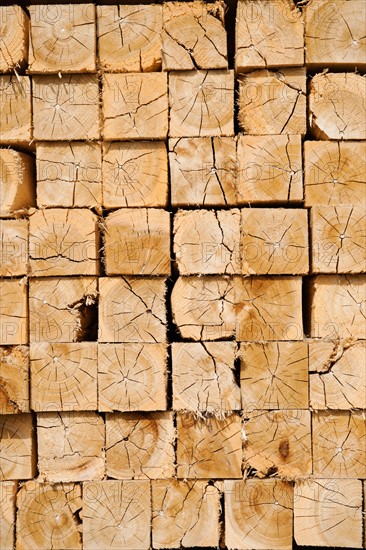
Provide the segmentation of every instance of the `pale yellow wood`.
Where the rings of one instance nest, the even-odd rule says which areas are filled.
[[[309,407],[308,390],[308,346],[306,342],[255,342],[251,343],[242,343],[239,350],[240,362],[240,383],[242,403],[242,409],[249,412],[254,409],[305,409]]]
[[[296,6],[294,0],[278,0],[274,2],[267,0],[259,2],[255,0],[239,0],[236,13],[235,46],[235,65],[237,71],[243,72],[257,68],[264,68],[294,66],[301,66],[304,62],[304,25],[301,11]]]
[[[99,305],[99,342],[143,342],[150,343],[166,341],[166,332],[165,279],[157,278],[129,278],[125,277],[111,278],[104,277],[99,279],[99,290],[100,294]]]
[[[215,547],[219,547],[220,529],[220,482],[210,483],[206,481],[179,481],[173,479],[152,481],[152,538],[153,548],[178,548]]]
[[[25,12],[20,6],[14,5],[5,6],[0,6],[0,33],[2,43],[0,53],[0,72],[10,72],[24,67],[27,61],[28,49],[28,37],[29,19]]]
[[[313,414],[312,419],[312,440],[313,462],[313,474],[319,476],[333,478],[366,478],[366,455],[365,450],[366,434],[365,413],[360,411],[320,411]]]
[[[229,137],[204,137],[202,138],[182,138],[169,140],[169,158],[171,186],[171,201],[174,206],[196,205],[211,206],[236,205],[236,139]]]
[[[21,346],[11,347],[0,347],[0,414],[14,414],[22,412],[29,412],[29,349],[25,346]]]
[[[200,419],[191,414],[177,414],[177,478],[190,479],[242,478],[241,464],[242,460],[242,443],[241,420],[240,416],[234,414],[220,420],[214,417],[212,418]]]
[[[0,282],[0,345],[7,345],[26,344],[28,341],[28,318],[27,295],[26,279],[2,279]]]
[[[81,491],[81,486],[77,484],[67,483],[51,484],[43,483],[33,480],[25,483],[20,489],[17,496],[16,550],[36,550],[50,548],[57,550],[78,550],[82,548],[81,533],[82,529],[80,515],[82,506]]]
[[[174,322],[182,338],[190,338],[196,340],[216,340],[230,337],[234,335],[236,318],[235,313],[235,282],[234,278],[214,276],[216,277],[179,277],[175,284],[171,296],[171,304]]]
[[[38,412],[61,411],[84,411],[97,409],[97,344],[93,342],[67,343],[54,343],[41,342],[31,344],[30,350],[31,400],[31,409]]]
[[[166,206],[168,197],[168,166],[166,145],[162,142],[115,142],[104,144],[102,168],[103,206],[107,208],[126,207],[139,207]]]
[[[151,490],[149,481],[144,480],[134,481],[126,481],[107,480],[98,482],[88,482],[83,484],[83,550],[103,550],[107,549],[114,550],[149,550],[150,544],[151,498]]]
[[[108,275],[122,274],[127,275],[169,275],[171,270],[170,263],[170,214],[163,209],[144,208],[136,209],[128,208],[115,211],[105,218],[104,229],[105,268]]]
[[[248,134],[258,135],[279,134],[297,134],[302,135],[306,133],[306,72],[304,68],[286,68],[277,72],[265,70],[260,70],[241,76],[239,80],[239,108],[238,119],[241,130]]]
[[[106,418],[106,472],[108,477],[120,479],[144,479],[169,478],[175,476],[175,460],[174,447],[175,431],[172,412],[156,412],[154,413],[107,413]]]
[[[224,484],[225,490],[225,548],[239,550],[267,549],[276,550],[292,550],[293,508],[293,488],[290,483],[284,481],[268,479],[264,480],[248,479],[239,481],[225,480]]]
[[[57,75],[36,75],[32,77],[32,83],[34,138],[38,140],[56,141],[63,140],[85,140],[98,139],[100,134],[99,125],[99,87],[97,75],[65,75],[61,78]]]
[[[365,77],[355,73],[325,73],[314,75],[310,82],[309,103],[309,123],[313,135],[319,140],[348,139],[362,140],[366,138],[366,127],[363,122],[366,115],[366,86]]]
[[[239,204],[251,203],[255,204],[260,203],[300,202],[303,198],[302,173],[302,152],[301,135],[252,136],[239,134],[238,138],[237,155],[237,166],[238,170],[237,181],[237,199]]]
[[[30,269],[30,275],[35,276],[88,275],[97,275],[99,271],[99,251],[100,247],[97,216],[87,209],[56,209],[35,210],[30,212],[29,235]]]
[[[163,73],[132,73],[128,74],[104,74],[103,79],[102,101],[103,137],[106,141],[138,139],[158,139],[162,140],[166,138],[168,129],[168,104],[167,75]]]
[[[32,416],[31,414],[17,414],[13,415],[0,415],[0,480],[6,480],[29,479],[33,478],[36,473],[36,456],[35,441]]]
[[[0,482],[0,500],[1,504],[0,511],[0,521],[1,525],[0,534],[0,546],[2,550],[13,550],[15,539],[14,534],[15,530],[16,510],[16,501],[17,483],[13,481],[7,481],[3,482]]]
[[[237,208],[229,210],[179,210],[174,216],[174,252],[180,274],[184,275],[199,274],[240,274],[240,212]]]
[[[33,172],[33,162],[31,157],[23,153],[10,149],[0,149],[0,187],[1,191],[0,198],[0,218],[5,217],[14,217],[16,212],[23,213],[29,208],[35,206],[35,184]]]
[[[366,209],[361,206],[342,205],[340,206],[312,206],[311,212],[312,258],[312,271],[316,273],[362,273],[366,271],[366,236],[365,232],[366,222]]]
[[[240,390],[235,380],[234,372],[235,368],[236,346],[235,342],[201,342],[191,343],[172,343],[173,410],[190,411],[198,415],[209,413],[220,417],[235,410],[241,410]]]
[[[144,344],[131,343],[127,344],[99,344],[98,349],[98,411],[146,411],[165,410],[167,406],[167,347],[163,344]]]
[[[254,470],[258,477],[264,477],[268,475],[278,475],[282,477],[291,479],[299,477],[308,477],[312,472],[311,433],[311,421],[310,410],[296,410],[266,411],[254,411],[248,415],[248,420],[244,422],[245,441],[244,454],[244,464],[246,468]]]
[[[366,514],[364,513],[363,516],[363,545],[365,549],[366,547]],[[365,502],[366,492],[366,481],[365,479],[362,483],[363,487],[363,502]],[[366,511],[364,506],[364,512],[365,512]]]
[[[94,412],[46,412],[37,414],[37,442],[39,479],[44,481],[55,482],[85,481],[103,479],[105,472],[105,427],[103,418]]]
[[[305,206],[324,205],[330,205],[337,206],[342,204],[363,205],[366,201],[366,142],[356,142],[306,141],[304,145],[305,189]]]
[[[46,5],[35,5],[29,6],[30,20],[29,51],[29,73],[75,73],[94,72],[96,68],[95,56],[96,50],[95,7],[91,4],[71,4],[65,5],[58,4]]]
[[[343,67],[347,64],[352,71],[354,67],[364,69],[366,62],[366,39],[364,29],[364,23],[366,16],[366,4],[361,0],[336,0],[310,0],[305,9],[305,32],[306,54],[306,64],[312,66],[328,66]]]
[[[307,211],[303,209],[245,208],[241,210],[241,241],[242,271],[243,275],[262,274],[288,274],[307,274],[309,270],[308,243],[308,218]]]
[[[61,278],[39,278],[30,280],[29,297],[30,325],[30,342],[77,342],[96,338],[96,328],[95,307],[97,295],[96,279],[92,277],[65,277]]]
[[[163,4],[163,18],[162,49],[163,69],[168,71],[175,70],[210,69],[228,69],[227,50],[227,38],[224,23],[224,16],[227,8],[224,2],[218,1],[211,3],[206,3],[199,1],[192,2],[172,2]]]
[[[28,76],[10,75],[0,75],[0,145],[21,145],[29,148],[32,137],[32,102],[30,78]]]
[[[319,547],[329,546],[356,548],[362,548],[362,482],[358,480],[326,479],[315,479],[295,484],[294,503],[294,537],[297,544],[302,545],[309,545]]]
[[[50,207],[99,207],[102,203],[101,170],[101,146],[97,143],[73,142],[59,142],[37,142],[36,147],[37,187],[37,204],[39,208]]]
[[[27,219],[5,220],[0,219],[0,275],[4,277],[26,275],[28,271],[28,223]]]
[[[170,137],[230,136],[234,134],[233,116],[234,104],[234,72],[222,70],[211,71],[207,70],[198,70],[196,71],[172,71],[169,75],[169,90],[170,120],[169,133]]]
[[[365,323],[366,307],[365,291],[366,275],[319,275],[311,279],[310,297],[311,311],[311,336],[315,337],[330,338],[347,338],[349,337],[365,339],[366,335]]]
[[[309,342],[310,403],[311,409],[366,409],[366,341],[339,340],[333,341],[313,340]]]
[[[302,310],[302,282],[301,277],[294,277],[288,276],[267,278],[258,276],[249,278],[238,278],[236,282],[236,339],[240,341],[275,340],[303,340]]]
[[[97,25],[99,62],[102,69],[111,72],[142,72],[157,71],[161,69],[161,42],[162,20],[162,5],[108,5],[97,6]]]

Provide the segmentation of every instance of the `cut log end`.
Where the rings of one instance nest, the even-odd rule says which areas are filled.
[[[170,126],[169,133],[170,137],[185,137],[190,136],[194,137],[209,136],[232,136],[234,132],[233,120],[234,100],[234,72],[221,70],[213,71],[197,70],[199,71],[172,71],[169,75]]]
[[[34,550],[41,548],[68,548],[78,550],[82,549],[81,534],[81,519],[79,515],[82,508],[81,489],[80,485],[70,483],[46,484],[33,480],[25,483],[17,494],[17,516],[16,537],[18,550]],[[36,526],[30,529],[30,525]]]
[[[292,0],[279,0],[274,3],[269,0],[258,2],[251,0],[239,0],[237,8],[236,21],[236,33],[235,64],[237,72],[245,72],[259,68],[265,68],[295,66],[301,66],[304,62],[304,25],[301,12]]]
[[[239,109],[238,118],[240,127],[245,133],[256,135],[281,134],[295,134],[304,135],[306,131],[306,72],[304,68],[297,69],[285,69],[275,72],[266,70],[256,71],[240,77],[239,82],[240,86],[239,95]]]
[[[15,414],[23,412],[29,412],[29,352],[27,346],[20,346],[12,347],[4,346],[0,348],[0,414]]]
[[[0,72],[9,73],[12,71],[24,68],[27,62],[28,50],[28,38],[29,18],[21,6],[11,5],[13,6],[0,6],[0,21],[2,45],[0,53]]]
[[[142,6],[130,5],[104,6],[97,6],[99,64],[107,72],[143,72],[160,71],[162,62],[161,53],[162,9],[161,5],[146,5]]]
[[[366,113],[366,94],[365,77],[355,73],[322,73],[313,77],[310,83],[309,105],[310,117],[310,129],[316,138],[322,140],[347,140],[352,139],[357,140],[366,139],[366,128],[364,124]]]
[[[362,481],[355,479],[321,479],[316,479],[296,484],[294,496],[294,537],[297,544],[301,545],[313,545],[315,541],[320,546],[341,546],[351,548],[362,548]]]
[[[103,479],[105,472],[105,454],[104,450],[105,440],[105,430],[104,421],[97,413],[91,412],[50,412],[37,414],[38,464],[39,475],[40,479],[50,482],[70,482]]]
[[[163,11],[162,56],[164,70],[224,69],[228,68],[227,53],[227,40],[224,22],[225,4],[220,1],[208,4],[197,2],[178,2],[164,4]]]
[[[95,9],[93,5],[83,4],[63,5],[59,4],[55,6],[35,5],[29,7],[30,18],[29,65],[29,73],[63,73],[94,72],[96,68],[95,58],[96,44],[95,15]]]
[[[364,30],[364,23],[366,15],[366,8],[364,3],[357,0],[345,1],[340,1],[335,4],[332,0],[311,0],[305,7],[305,28],[306,64],[310,67],[349,67],[351,71],[356,67],[363,70],[366,65],[366,42]]]
[[[144,480],[132,481],[125,481],[105,480],[98,482],[90,482],[84,483],[83,500],[83,549],[88,550],[103,550],[107,548],[111,550],[150,550],[151,498],[151,490],[149,481]]]
[[[175,475],[175,456],[174,449],[175,431],[173,423],[173,415],[170,411],[160,413],[106,413],[106,467],[108,476],[119,479],[149,479],[170,478]]]

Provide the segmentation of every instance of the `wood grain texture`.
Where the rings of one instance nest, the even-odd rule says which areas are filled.
[[[149,550],[150,544],[151,490],[149,481],[145,480],[129,481],[105,480],[97,482],[88,482],[84,483],[83,506],[83,522],[84,526],[83,537],[83,549],[88,550],[103,550],[107,548],[114,550]]]
[[[304,148],[305,206],[325,205],[336,206],[346,204],[358,206],[364,204],[366,199],[366,143],[354,141],[305,141]]]
[[[71,4],[67,5],[57,4],[53,6],[41,5],[30,6],[29,62],[29,73],[77,73],[94,72],[96,68],[95,56],[96,48],[95,7],[90,4]]]
[[[28,247],[29,224],[27,219],[17,219],[15,220],[0,220],[0,276],[4,277],[23,276],[28,274],[28,258],[29,254]]]
[[[102,111],[103,137],[106,141],[138,139],[156,139],[161,140],[166,138],[168,130],[168,110],[167,75],[163,73],[151,73],[109,74],[105,73],[103,77],[102,104]]]
[[[268,0],[259,3],[255,0],[239,0],[237,8],[236,21],[235,65],[238,72],[246,72],[258,68],[284,67],[291,66],[301,66],[304,62],[304,25],[301,11],[296,6],[294,0],[279,0],[274,3]]]
[[[362,140],[366,138],[366,130],[363,121],[365,117],[366,103],[366,96],[365,77],[354,73],[325,73],[315,75],[310,82],[309,104],[310,120],[310,127],[314,136],[319,140],[348,139]]]
[[[0,124],[1,128],[0,139],[0,145],[20,145],[29,148],[32,137],[32,105],[31,82],[29,76],[0,75],[0,97],[1,101],[0,110]]]
[[[100,134],[99,107],[99,88],[97,75],[65,75],[61,80],[58,75],[50,75],[44,76],[36,75],[32,76],[33,94],[33,111],[34,139],[41,141],[90,140],[98,139]]]
[[[363,25],[366,15],[365,4],[356,0],[346,1],[342,0],[336,3],[329,0],[316,1],[312,0],[307,5],[305,11],[305,28],[306,62],[308,66],[328,66],[343,67],[348,66],[351,70],[356,66],[361,69],[365,67],[366,43]]]
[[[2,43],[0,54],[0,73],[5,73],[24,68],[27,62],[28,52],[28,40],[29,18],[23,9],[19,6],[14,5],[8,6],[0,6],[0,23]]]
[[[224,22],[224,16],[226,9],[224,2],[218,1],[208,4],[198,1],[192,2],[181,2],[167,3],[163,5],[162,57],[164,70],[223,69],[228,68],[227,51],[227,40]]]
[[[1,442],[0,455],[0,460],[1,464],[0,471],[0,480],[24,480],[33,478],[36,473],[36,457],[35,436],[32,415],[30,414],[0,415],[0,438]]]
[[[1,187],[0,206],[0,218],[11,218],[21,213],[25,213],[27,209],[36,205],[35,198],[35,185],[33,169],[33,162],[31,156],[12,149],[1,148],[0,151],[0,183]]]
[[[177,477],[189,479],[241,478],[242,439],[241,430],[241,421],[239,416],[234,414],[220,420],[213,418],[206,420],[195,419],[193,415],[183,414],[177,414]]]
[[[313,544],[315,540],[322,546],[340,545],[350,548],[362,548],[362,486],[361,481],[353,479],[344,480],[322,479],[316,478],[300,484],[296,483],[294,493],[294,533],[295,541],[301,545]]]
[[[29,405],[29,350],[27,346],[2,346],[0,349],[0,414],[16,414],[24,412],[30,412]]]
[[[1,527],[0,534],[0,544],[2,549],[7,550],[13,550],[14,546],[15,538],[14,534],[16,517],[16,500],[17,482],[13,481],[4,481],[0,483],[0,500],[2,505],[0,512]]]
[[[240,128],[244,133],[256,135],[281,134],[298,134],[302,135],[306,133],[306,72],[304,68],[297,68],[291,69],[287,68],[276,72],[264,69],[245,74],[239,78],[239,108],[238,119]]]
[[[31,409],[38,412],[59,411],[85,411],[97,409],[97,344],[92,342],[68,343],[56,343],[41,342],[31,344],[30,350],[31,400]]]
[[[99,279],[100,300],[99,311],[99,342],[129,342],[162,343],[166,342],[166,335],[165,280],[161,278],[132,278],[126,277],[110,278],[104,277]]]
[[[120,479],[149,479],[170,478],[175,475],[175,455],[174,451],[175,431],[172,412],[155,412],[153,413],[107,413],[106,418],[106,472],[109,477]]]
[[[163,142],[138,142],[113,142],[104,144],[103,153],[102,171],[103,205],[108,209],[124,207],[166,207],[168,199],[168,166],[166,146]]]
[[[162,26],[162,5],[103,5],[97,7],[98,56],[100,65],[103,70],[110,72],[146,72],[157,71],[161,68],[162,60],[162,40],[161,36]]]
[[[169,140],[169,157],[171,200],[172,206],[220,206],[236,204],[236,179],[237,175],[236,164],[236,139],[231,137],[204,137],[202,138],[182,138]]]
[[[232,342],[195,342],[183,343],[177,342],[172,344],[172,353],[173,403],[173,410],[189,411],[204,415],[209,413],[220,417],[233,411],[241,409],[240,390],[235,380],[234,374],[236,353],[236,344]]]
[[[101,148],[99,144],[94,142],[36,142],[37,191],[37,208],[60,207],[78,208],[87,207],[99,207],[102,203],[101,164]]]
[[[143,208],[138,209],[126,208],[112,212],[104,219],[105,229],[104,233],[105,265],[107,275],[170,275],[170,214],[163,209]]]
[[[55,484],[41,483],[35,479],[23,484],[18,493],[16,502],[17,506],[16,547],[20,550],[35,550],[41,548],[51,547],[57,550],[78,550],[82,548],[81,529],[81,519],[79,515],[82,507],[81,492],[81,486],[73,483],[63,483]]]
[[[169,94],[170,116],[169,137],[230,136],[234,134],[233,116],[234,98],[234,75],[233,71],[218,70],[214,71],[196,70],[198,71],[173,71],[169,73]]]
[[[51,482],[62,482],[95,480],[102,479],[105,474],[105,426],[103,418],[94,412],[46,412],[37,414],[38,471],[40,480],[45,480]]]
[[[270,548],[274,550],[292,550],[293,504],[293,489],[290,483],[279,480],[270,480],[246,479],[248,480],[225,480],[224,484],[225,492],[225,543],[227,548],[245,550],[252,548]]]
[[[167,406],[167,346],[163,344],[154,344],[129,343],[125,344],[98,344],[98,411],[148,411],[165,410]]]
[[[153,548],[175,548],[179,545],[184,548],[208,546],[218,546],[220,536],[219,522],[220,502],[220,482],[210,482],[198,480],[183,481],[172,479],[168,480],[154,480],[151,485],[152,493],[152,536]]]

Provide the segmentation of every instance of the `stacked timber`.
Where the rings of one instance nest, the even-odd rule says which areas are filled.
[[[218,547],[233,550],[291,550],[300,546],[365,548],[366,452],[366,300],[366,168],[365,5],[362,0],[240,0],[236,3],[191,1],[155,3],[39,4],[0,7],[0,464],[0,548],[6,550],[135,550]]]

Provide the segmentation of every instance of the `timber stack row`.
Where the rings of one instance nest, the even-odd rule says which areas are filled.
[[[0,294],[0,454],[1,550],[68,549],[102,550],[216,547],[244,550],[290,550],[296,545],[365,548],[366,453],[365,276],[366,123],[365,34],[366,4],[361,0],[313,0],[295,5],[292,0],[239,0],[237,5],[224,3],[176,2],[152,5],[41,5],[0,7],[0,112],[1,243]],[[235,35],[224,28],[236,9]],[[235,41],[235,60],[231,63],[227,47]]]

